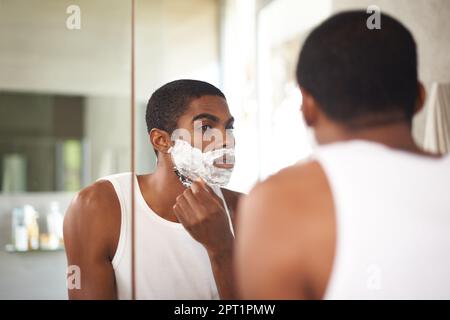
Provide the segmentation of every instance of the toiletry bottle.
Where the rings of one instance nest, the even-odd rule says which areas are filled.
[[[30,205],[25,205],[24,207],[25,215],[25,219],[28,232],[28,246],[29,250],[38,250],[39,248],[39,231],[38,220],[37,222],[38,215],[35,209]]]
[[[12,233],[14,249],[18,251],[28,251],[28,231],[25,222],[24,210],[20,207],[13,209],[12,226]]]
[[[48,212],[47,217],[47,226],[49,241],[49,249],[55,249],[59,248],[62,244],[63,230],[63,217],[59,209],[59,203],[53,200],[50,204],[49,214]]]

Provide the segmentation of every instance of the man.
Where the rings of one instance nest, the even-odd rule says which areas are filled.
[[[424,153],[415,143],[411,134],[413,115],[422,108],[425,98],[424,87],[418,82],[416,44],[410,32],[400,23],[388,15],[381,15],[381,30],[369,30],[366,26],[367,14],[361,10],[334,15],[314,29],[307,38],[301,51],[296,74],[303,98],[302,111],[305,121],[313,130],[319,146],[312,160],[286,168],[255,187],[240,206],[240,232],[237,238],[237,278],[242,297],[262,299],[369,299],[450,298],[450,197],[450,159]]]
[[[158,159],[156,171],[152,174],[142,175],[132,178],[131,173],[118,174],[103,178],[82,190],[72,202],[66,214],[64,225],[64,235],[68,264],[79,267],[81,277],[80,288],[69,289],[69,299],[132,299],[132,287],[131,180],[135,182],[135,277],[136,299],[225,299],[234,298],[234,284],[231,269],[232,249],[234,240],[233,231],[238,193],[215,186],[208,186],[203,180],[191,181],[174,168],[174,146],[179,134],[192,141],[187,146],[202,155],[202,151],[233,147],[233,121],[224,94],[217,88],[207,83],[193,80],[179,80],[168,83],[155,91],[148,102],[146,118],[150,141],[157,154]],[[210,170],[230,172],[233,166],[232,162],[214,161]]]

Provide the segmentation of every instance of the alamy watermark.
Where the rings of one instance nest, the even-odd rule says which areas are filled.
[[[367,8],[366,12],[371,15],[367,18],[366,23],[366,25],[369,30],[377,30],[381,29],[381,11],[379,7],[375,5],[371,5]]]
[[[80,290],[81,288],[81,270],[79,266],[75,265],[69,265],[67,268],[66,274],[67,278],[67,286],[68,290]]]
[[[71,5],[67,7],[66,12],[69,15],[66,20],[66,28],[70,30],[80,30],[81,28],[81,10],[79,6],[77,5]]]

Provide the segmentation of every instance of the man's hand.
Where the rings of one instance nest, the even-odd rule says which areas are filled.
[[[177,197],[176,203],[173,208],[176,216],[193,238],[202,244],[207,250],[209,255],[219,255],[232,249],[233,243],[233,237],[224,205],[222,200],[203,180],[199,179],[192,184],[190,188],[186,189],[182,194]]]
[[[199,242],[204,246],[208,253],[217,288],[221,299],[236,299],[235,283],[232,270],[232,264],[234,238],[230,228],[230,223],[222,199],[216,195],[214,191],[203,181],[199,179],[196,181],[177,198],[176,203],[173,208],[176,216],[193,238]]]

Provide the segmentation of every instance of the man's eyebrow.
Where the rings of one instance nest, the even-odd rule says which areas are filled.
[[[205,119],[205,118],[210,120],[214,122],[218,122],[220,121],[219,118],[211,114],[207,113],[202,113],[193,117],[192,122],[193,122],[200,119]]]
[[[227,121],[227,125],[233,124],[235,120],[234,117],[232,117]]]

